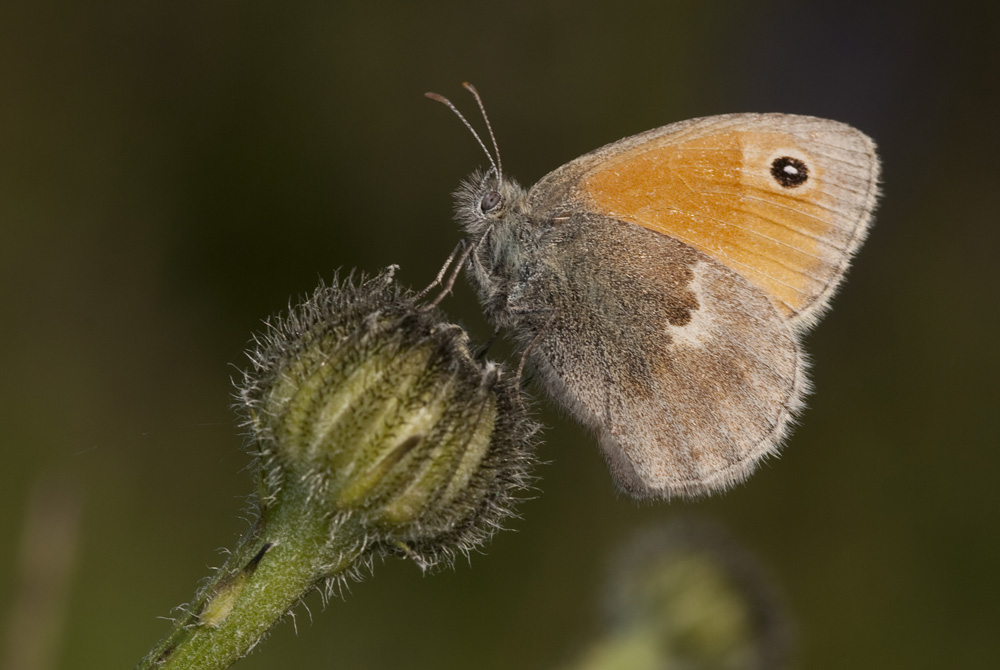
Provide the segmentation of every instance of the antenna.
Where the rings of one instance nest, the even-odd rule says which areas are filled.
[[[499,153],[494,133],[487,117],[480,95],[473,85],[464,81],[463,86],[472,93],[480,109],[487,126],[496,155],[496,160],[492,155],[478,133],[463,115],[450,100],[436,93],[430,92],[425,93],[425,97],[434,100],[447,106],[462,122],[473,135],[487,156],[493,169],[498,174],[498,183],[502,183],[502,174],[499,162]]]
[[[496,163],[498,175],[498,183],[502,183],[502,163],[496,138],[480,95],[477,89],[469,82],[463,82],[463,87],[467,89],[473,96],[480,110],[491,139],[496,157]]]

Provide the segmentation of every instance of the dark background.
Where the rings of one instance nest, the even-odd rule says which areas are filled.
[[[871,235],[828,316],[807,340],[817,391],[782,456],[725,496],[699,502],[639,506],[617,494],[590,437],[549,409],[539,490],[507,533],[455,570],[423,577],[412,563],[391,560],[325,610],[310,598],[314,622],[300,609],[297,635],[288,621],[240,668],[323,667],[550,668],[567,661],[599,629],[601,588],[616,548],[637,530],[685,514],[712,519],[740,540],[774,578],[796,622],[800,668],[985,667],[997,663],[1000,466],[998,316],[1000,24],[986,3],[574,2],[528,2],[341,2],[5,3],[0,10],[0,571],[0,606],[15,594],[16,548],[32,486],[45,475],[82,494],[80,539],[56,654],[59,668],[129,668],[168,628],[159,618],[184,601],[247,525],[239,516],[251,487],[230,406],[231,382],[250,334],[267,317],[341,268],[377,269],[398,262],[403,284],[424,286],[460,237],[450,218],[452,189],[484,156],[449,112],[421,96],[426,89],[445,94],[476,116],[459,82],[473,80],[484,95],[509,173],[530,184],[557,165],[605,143],[676,120],[723,112],[772,111],[812,114],[851,123],[877,139],[884,159],[884,197]],[[483,341],[490,332],[464,282],[444,308]]]

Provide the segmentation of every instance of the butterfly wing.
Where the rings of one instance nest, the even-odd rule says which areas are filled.
[[[572,161],[541,179],[528,194],[531,212],[558,220],[573,213],[597,213],[668,235],[700,251],[739,274],[765,294],[794,327],[809,326],[819,317],[843,276],[850,259],[864,239],[876,202],[879,165],[872,140],[852,127],[825,119],[781,114],[733,114],[679,122],[616,142]]]
[[[534,340],[529,350],[542,383],[574,416],[594,429],[618,486],[637,497],[694,496],[724,488],[745,478],[763,457],[775,453],[806,388],[804,365],[792,328],[764,294],[744,278],[695,248],[652,230],[596,214],[572,214],[552,228],[540,258],[511,297],[511,309],[518,315],[518,331]]]

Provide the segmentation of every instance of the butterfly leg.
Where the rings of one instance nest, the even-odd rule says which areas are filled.
[[[415,296],[415,300],[418,301],[422,299],[435,287],[441,285],[444,278],[456,257],[465,248],[465,240],[461,240],[447,258],[433,281]],[[461,267],[461,262],[458,266]]]

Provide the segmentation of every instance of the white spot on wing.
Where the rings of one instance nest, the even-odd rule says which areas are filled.
[[[703,270],[707,266],[702,262],[698,262],[692,269],[694,277],[688,289],[693,292],[698,301],[699,308],[691,313],[691,321],[683,326],[668,325],[667,330],[674,346],[690,348],[701,348],[710,341],[715,320],[713,316],[711,307],[706,299],[709,293],[703,283],[705,279]]]

